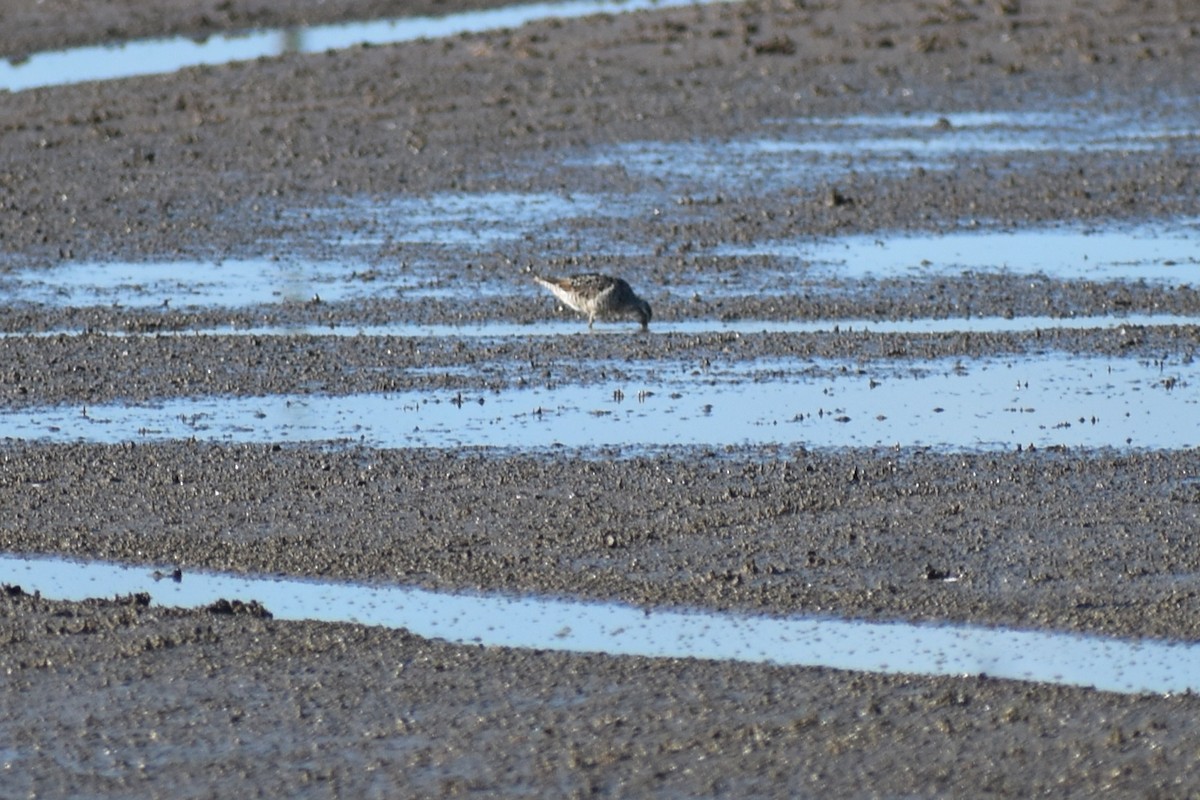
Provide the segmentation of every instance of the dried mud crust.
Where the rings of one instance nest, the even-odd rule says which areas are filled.
[[[1061,793],[1064,784],[1082,795],[1185,796],[1200,789],[1193,761],[1196,696],[1131,697],[978,678],[919,679],[688,660],[621,658],[457,646],[386,630],[146,608],[128,599],[84,604],[49,602],[10,592],[0,593],[0,664],[8,689],[0,695],[0,733],[11,768],[2,781],[8,794],[48,796],[199,797],[253,790],[273,796],[346,795],[359,796],[449,796],[482,791],[499,797],[617,795],[757,796],[916,794],[1027,796]],[[996,770],[998,752],[1008,769]],[[47,708],[62,710],[47,722]]]
[[[985,455],[873,451],[806,452],[803,448],[688,450],[614,459],[607,453],[500,454],[168,443],[136,446],[7,446],[0,500],[8,511],[0,524],[5,549],[55,552],[133,562],[404,582],[440,588],[502,589],[621,600],[641,605],[676,605],[924,620],[954,620],[1185,639],[1200,637],[1200,593],[1189,583],[1200,563],[1191,539],[1200,517],[1200,462],[1194,452],[1134,453],[1043,452]]]

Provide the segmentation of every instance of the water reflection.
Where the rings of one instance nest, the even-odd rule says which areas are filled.
[[[1200,446],[1200,398],[1190,388],[1200,383],[1200,364],[1112,359],[1053,353],[1011,361],[1003,359],[851,362],[779,360],[705,365],[655,362],[602,364],[608,377],[595,385],[558,384],[553,376],[561,367],[549,360],[530,376],[530,386],[500,390],[418,390],[385,394],[170,398],[153,403],[41,407],[0,412],[0,436],[36,441],[117,443],[132,440],[195,439],[232,442],[359,441],[376,447],[612,447],[634,452],[654,446],[794,444],[815,447],[932,447],[951,450],[1009,450],[1027,446],[1182,448]]]
[[[945,676],[970,675],[1088,687],[1122,693],[1168,693],[1200,690],[1200,645],[1155,641],[1131,641],[1083,635],[979,627],[880,623],[815,617],[769,617],[717,612],[642,609],[619,604],[491,594],[456,594],[405,587],[369,585],[186,571],[179,582],[156,579],[150,568],[0,555],[0,584],[17,585],[52,599],[77,600],[146,591],[159,606],[200,607],[222,599],[260,602],[278,619],[344,622],[403,629],[428,638],[483,645],[630,656],[724,660],[874,672]]]

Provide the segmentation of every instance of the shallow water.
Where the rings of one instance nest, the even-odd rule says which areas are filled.
[[[610,377],[594,385],[557,385],[553,361],[542,365],[529,387],[499,390],[417,391],[383,394],[172,398],[150,404],[41,407],[0,412],[0,436],[39,441],[117,443],[132,440],[203,440],[233,442],[357,441],[383,448],[480,446],[533,448],[606,446],[631,449],[675,445],[791,444],[813,447],[932,447],[951,450],[1009,450],[1027,446],[1182,448],[1200,446],[1200,399],[1192,388],[1200,383],[1200,364],[1089,357],[1050,353],[1019,359],[848,362],[784,360],[712,365],[615,363],[605,370]]]
[[[984,317],[895,320],[845,319],[823,320],[719,320],[715,319],[655,320],[650,335],[729,333],[748,335],[763,333],[835,333],[866,332],[883,334],[904,333],[993,333],[1064,330],[1115,329],[1200,324],[1195,316],[1132,314],[1124,316],[1032,317]],[[598,322],[590,331],[583,319],[558,319],[531,323],[492,321],[456,325],[398,322],[375,325],[342,324],[338,325],[304,324],[239,327],[228,326],[196,327],[181,330],[117,331],[105,332],[55,329],[33,333],[0,333],[0,338],[55,337],[66,335],[100,335],[118,337],[202,336],[207,335],[237,336],[428,337],[448,337],[494,339],[560,336],[639,335],[636,324]]]
[[[351,220],[354,233],[337,237],[334,243],[340,246],[423,244],[471,250],[491,254],[497,245],[535,235],[544,240],[570,236],[565,223],[577,220],[590,220],[626,217],[632,213],[630,198],[584,193],[558,194],[547,192],[493,192],[439,193],[427,196],[400,196],[386,200],[355,198],[343,200],[326,208],[306,209],[295,216],[328,221]]]
[[[316,213],[376,220],[370,230],[345,246],[360,246],[387,241],[426,241],[456,248],[454,256],[433,263],[365,259],[317,261],[268,257],[219,261],[69,262],[50,267],[15,270],[0,276],[0,289],[7,304],[38,304],[57,307],[106,306],[137,308],[239,307],[320,299],[331,302],[388,297],[468,299],[507,294],[544,295],[515,265],[512,274],[468,268],[471,257],[490,258],[494,239],[547,235],[554,226],[603,205],[603,198],[491,193],[479,195],[440,195],[401,201],[404,214],[359,205]],[[1188,219],[1116,229],[1050,228],[1009,231],[986,230],[934,235],[881,235],[761,242],[748,245],[718,245],[711,254],[731,259],[756,258],[760,261],[722,272],[716,278],[700,270],[674,275],[668,285],[637,286],[652,303],[670,296],[689,298],[698,291],[709,298],[772,292],[817,292],[853,281],[935,278],[966,273],[1036,275],[1058,280],[1136,281],[1173,286],[1200,285],[1200,221]]]
[[[35,87],[167,73],[191,66],[220,64],[292,53],[316,53],[363,44],[383,45],[425,38],[435,38],[521,25],[537,19],[577,17],[596,14],[700,4],[720,0],[565,0],[459,13],[436,17],[405,17],[396,19],[215,35],[201,41],[182,36],[166,39],[133,41],[116,46],[91,46],[53,52],[36,53],[17,65],[0,61],[0,89],[18,91]]]
[[[419,283],[417,276],[393,272],[381,280],[372,270],[339,262],[283,261],[267,258],[214,261],[120,262],[68,262],[49,268],[18,270],[0,281],[8,303],[31,303],[60,307],[77,307],[168,308],[243,307],[252,305],[303,302],[318,296],[325,301],[339,301],[398,293]]]
[[[775,121],[776,135],[742,139],[669,142],[653,141],[627,142],[581,154],[567,163],[582,167],[616,168],[666,183],[674,191],[708,194],[716,185],[728,191],[782,191],[817,186],[843,177],[852,171],[900,174],[920,169],[933,170],[958,168],[964,156],[1010,155],[1014,158],[1048,152],[1135,152],[1171,147],[1200,148],[1200,126],[1194,118],[1164,108],[1164,118],[1150,121],[1141,116],[1099,115],[1071,111],[1043,112],[998,111],[979,113],[853,115],[834,118],[801,118]]]
[[[632,656],[711,659],[875,672],[947,676],[970,675],[1088,687],[1121,693],[1169,693],[1200,690],[1200,645],[1149,640],[1133,641],[1082,635],[982,627],[870,622],[822,617],[770,617],[691,610],[652,610],[619,604],[493,594],[456,594],[399,586],[368,585],[187,571],[180,580],[156,579],[151,568],[92,562],[0,555],[0,584],[17,585],[52,599],[72,600],[147,592],[157,606],[200,607],[222,599],[261,602],[277,619],[348,622],[407,630],[423,637],[483,645]]]
[[[837,277],[842,279],[927,278],[966,273],[1040,275],[1058,280],[1133,281],[1172,285],[1200,285],[1200,224],[1195,220],[1180,220],[1170,226],[1150,224],[1123,229],[1083,229],[1057,228],[967,231],[946,234],[849,236],[830,239],[760,242],[745,246],[720,246],[712,252],[727,257],[768,256],[796,265],[806,279]]]
[[[828,139],[808,139],[814,127],[835,130],[855,151],[886,153],[908,152],[925,155],[960,153],[1029,151],[1042,152],[1093,150],[1146,150],[1170,140],[1193,137],[1198,131],[1187,117],[1175,117],[1165,107],[1166,117],[1155,120],[1111,114],[1086,113],[1067,109],[1052,111],[959,111],[937,114],[922,112],[902,114],[850,115],[839,117],[802,117],[773,121],[782,133],[794,133],[797,137],[748,142],[749,149],[762,149],[769,153],[801,151],[833,156],[846,150],[845,145]]]

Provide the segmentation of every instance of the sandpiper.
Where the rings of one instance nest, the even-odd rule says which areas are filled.
[[[647,329],[652,316],[650,305],[636,294],[624,279],[593,273],[587,273],[563,277],[543,277],[535,275],[533,279],[548,289],[564,303],[573,309],[587,315],[590,329],[596,318],[634,316],[638,318],[643,330]]]

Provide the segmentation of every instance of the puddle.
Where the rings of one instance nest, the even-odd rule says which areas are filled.
[[[304,217],[354,219],[355,235],[336,239],[338,246],[397,245],[409,244],[436,245],[454,251],[456,256],[412,264],[392,258],[382,264],[364,260],[319,262],[284,260],[268,257],[218,261],[76,262],[0,274],[0,295],[6,303],[37,303],[60,307],[109,306],[143,308],[170,305],[174,307],[233,307],[309,300],[315,295],[332,302],[401,294],[412,297],[472,298],[517,292],[540,293],[527,274],[488,276],[471,272],[462,253],[481,253],[491,258],[497,243],[534,236],[554,237],[556,224],[576,217],[604,215],[611,205],[598,196],[496,192],[475,194],[442,194],[417,198],[399,198],[387,203],[349,203],[339,207],[304,212]]]
[[[974,112],[856,115],[828,118],[802,118],[774,121],[781,129],[799,134],[797,138],[748,141],[749,149],[773,153],[804,152],[828,156],[847,152],[885,154],[907,153],[918,156],[983,153],[1131,150],[1150,150],[1170,140],[1193,137],[1200,129],[1182,120],[1168,117],[1165,121],[1154,122],[1141,117],[1063,111],[1049,112]],[[815,129],[827,128],[824,139],[804,140]],[[843,140],[829,138],[832,132]]]
[[[388,201],[349,201],[336,207],[291,213],[296,216],[338,220],[353,219],[355,232],[352,236],[340,236],[335,243],[339,245],[426,244],[465,248],[493,253],[492,246],[536,235],[540,238],[566,235],[555,227],[565,220],[626,215],[625,208],[610,198],[582,193],[564,195],[542,192],[482,192],[471,194],[440,193],[427,197],[398,197]]]
[[[110,306],[132,308],[242,307],[260,304],[307,301],[318,295],[324,301],[340,301],[398,293],[421,284],[421,277],[410,273],[386,272],[339,262],[285,262],[264,258],[213,262],[193,261],[147,262],[67,263],[48,268],[20,270],[0,278],[0,285],[7,303],[31,303],[65,307]]]
[[[700,370],[688,365],[612,364],[606,381],[597,385],[556,385],[501,390],[419,391],[384,394],[173,398],[150,404],[41,407],[0,412],[0,436],[33,441],[117,443],[132,440],[200,440],[253,443],[344,440],[385,448],[469,446],[543,448],[558,446],[632,448],[684,445],[712,446],[781,444],[814,447],[930,447],[952,450],[1013,450],[1019,446],[1124,447],[1177,449],[1200,446],[1200,398],[1191,388],[1200,382],[1200,363],[1156,363],[1055,353],[1013,360],[903,362],[761,361]]]
[[[481,282],[475,275],[456,280],[460,267],[398,265],[371,266],[341,262],[287,261],[266,257],[215,262],[194,261],[81,263],[75,261],[51,267],[19,270],[0,276],[0,289],[6,302],[75,306],[159,307],[167,302],[176,307],[234,307],[311,299],[315,295],[332,302],[402,293],[413,296],[472,297],[513,291],[518,286],[531,294],[537,291],[527,275],[513,276],[511,282]],[[389,203],[305,212],[309,216],[368,217],[370,232],[337,242],[342,245],[415,243],[481,248],[498,242],[551,233],[553,224],[573,217],[602,214],[606,205],[600,197],[562,196],[546,193],[484,193],[472,195],[442,194],[424,198],[400,198]]]
[[[352,221],[355,233],[333,241],[340,248],[414,245],[414,255],[429,247],[445,249],[440,257],[409,260],[357,258],[346,261],[285,261],[272,257],[206,261],[72,263],[0,274],[0,291],[7,303],[32,303],[58,306],[179,307],[232,307],[310,300],[314,295],[331,302],[395,295],[449,299],[469,299],[510,293],[541,294],[527,276],[469,269],[472,257],[493,258],[498,243],[535,237],[546,242],[571,240],[566,223],[630,208],[602,195],[504,192],[444,194],[380,202],[356,200],[303,214],[314,218]],[[759,260],[715,273],[699,271],[674,275],[671,284],[646,291],[652,302],[665,292],[689,297],[697,291],[715,297],[771,292],[817,291],[852,280],[927,279],[970,273],[1039,275],[1058,280],[1137,281],[1179,286],[1200,283],[1200,220],[1184,219],[1117,229],[1050,228],[1009,231],[986,230],[937,235],[875,235],[717,246],[710,253],[721,258]],[[608,255],[629,256],[629,242],[597,242],[593,249]]]
[[[852,169],[868,169],[866,163],[846,161],[853,153],[844,142],[837,151],[823,154],[801,150],[781,151],[764,141],[710,142],[669,142],[642,141],[624,143],[563,161],[568,166],[591,168],[613,168],[636,175],[641,178],[666,182],[674,191],[708,196],[721,188],[734,191],[741,190],[776,191],[803,186],[811,187],[846,175]],[[887,159],[876,156],[868,168],[888,175],[910,172],[918,168],[933,168],[935,164],[900,153],[889,153]]]
[[[612,13],[700,4],[717,0],[565,0],[561,2],[536,3],[433,17],[408,17],[386,20],[208,36],[203,42],[182,36],[168,39],[134,41],[115,46],[93,46],[33,54],[18,65],[0,61],[0,89],[19,91],[35,87],[167,73],[191,66],[212,65],[281,55],[287,53],[316,53],[363,44],[382,45],[518,26],[540,19],[580,17],[600,13]]]
[[[1150,150],[1196,142],[1200,127],[1189,116],[1169,117],[1160,122],[1149,122],[1142,117],[1077,113],[1002,112],[950,113],[943,115],[891,115],[775,120],[778,136],[718,141],[659,142],[655,141],[627,142],[567,161],[574,166],[617,168],[671,183],[677,192],[690,187],[701,194],[711,193],[713,185],[775,191],[795,189],[797,185],[814,186],[846,175],[851,170],[898,174],[921,168],[933,170],[955,167],[962,156],[1056,152],[1126,152]],[[937,124],[945,118],[948,128]]]
[[[794,263],[804,278],[818,280],[825,278],[851,279],[926,278],[974,272],[1042,275],[1056,280],[1133,281],[1173,285],[1200,285],[1200,222],[1185,219],[1169,226],[1147,225],[1124,230],[1054,229],[998,230],[917,236],[848,236],[830,240],[762,242],[743,247],[721,246],[712,253],[726,257],[766,256]]]
[[[716,612],[641,609],[621,604],[482,594],[452,594],[405,587],[369,585],[196,572],[185,572],[180,582],[155,579],[150,568],[0,555],[0,584],[17,585],[52,599],[72,600],[147,592],[157,606],[198,607],[223,599],[261,602],[277,619],[346,622],[407,630],[423,637],[488,646],[632,656],[726,660],[883,673],[940,676],[986,675],[995,678],[1086,687],[1121,693],[1172,693],[1200,690],[1200,646],[1151,640],[1131,641],[1103,637],[970,626],[867,622],[832,618],[758,616]]]
[[[436,244],[452,249],[455,255],[426,263],[355,261],[284,261],[269,257],[216,262],[72,263],[0,274],[0,290],[6,303],[33,303],[57,306],[179,307],[233,307],[321,298],[331,302],[398,295],[462,300],[505,294],[542,295],[527,276],[469,269],[472,256],[492,258],[496,241],[547,235],[555,223],[604,210],[603,198],[493,192],[479,195],[447,195],[399,200],[381,207],[324,210],[315,214],[368,216],[367,231],[338,244]],[[689,297],[698,290],[711,297],[730,297],[766,291],[812,292],[853,280],[930,279],[967,273],[1038,275],[1057,280],[1136,281],[1177,286],[1200,284],[1200,221],[1188,220],[1116,230],[1046,229],[965,232],[939,235],[849,236],[832,239],[758,242],[747,246],[718,246],[711,254],[728,259],[761,259],[715,275],[699,272],[674,275],[670,285],[642,288],[652,303],[665,293]]]

